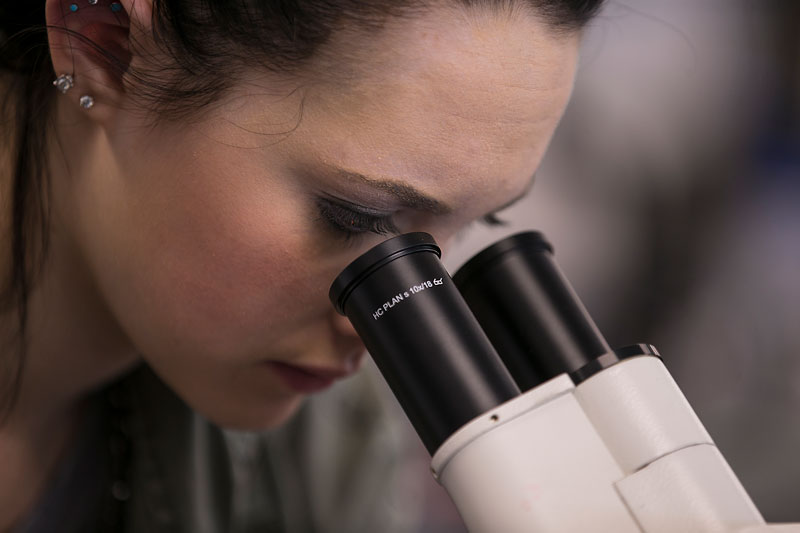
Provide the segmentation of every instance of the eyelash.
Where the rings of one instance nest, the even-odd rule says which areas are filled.
[[[389,215],[380,216],[356,210],[325,198],[318,198],[316,203],[321,217],[333,229],[344,237],[346,241],[364,234],[369,233],[384,235],[395,233],[401,233]]]
[[[478,220],[481,223],[491,227],[499,227],[506,226],[510,223],[506,220],[499,218],[498,213],[501,211],[496,211],[485,215]]]
[[[367,233],[372,233],[380,235],[399,234],[400,231],[389,215],[378,216],[353,209],[325,198],[317,198],[317,207],[321,216],[330,227],[341,235],[347,241]],[[507,226],[508,222],[498,217],[497,212],[493,212],[481,217],[478,222],[492,227]]]

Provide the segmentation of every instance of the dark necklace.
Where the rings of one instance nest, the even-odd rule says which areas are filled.
[[[132,411],[133,407],[127,384],[123,382],[112,386],[102,394],[105,399],[106,423],[105,428],[108,438],[108,483],[105,500],[102,508],[101,525],[101,530],[115,533],[124,531],[125,525],[126,505],[131,496],[131,470],[133,449],[131,434]]]

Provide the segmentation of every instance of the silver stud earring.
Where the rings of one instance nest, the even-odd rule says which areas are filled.
[[[96,5],[98,2],[98,0],[88,0],[88,3],[91,5]]]
[[[74,80],[71,74],[61,74],[53,81],[53,85],[63,94],[66,94],[74,85]]]
[[[93,107],[95,102],[93,97],[88,95],[82,95],[79,100],[79,104],[83,109],[87,109],[87,110]]]

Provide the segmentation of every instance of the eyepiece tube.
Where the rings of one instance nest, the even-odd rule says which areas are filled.
[[[519,394],[518,388],[440,261],[440,251],[433,238],[425,233],[409,233],[385,241],[356,259],[334,280],[329,296],[338,312],[348,317],[431,455],[455,431],[474,418]]]
[[[480,252],[458,270],[452,278],[521,389],[525,391],[561,373],[576,371],[597,357],[611,351],[609,346],[555,262],[552,247],[539,232],[524,232],[513,235],[494,244]]]

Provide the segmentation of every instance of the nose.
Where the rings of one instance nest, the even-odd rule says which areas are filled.
[[[366,352],[366,348],[347,317],[340,315],[335,311],[331,311],[330,323],[334,334],[336,351],[341,354],[348,360],[348,364],[354,368],[358,367],[360,363],[362,355]]]
[[[335,311],[331,311],[331,321],[336,332],[340,335],[353,338],[359,338],[353,326],[347,317],[344,316]]]

